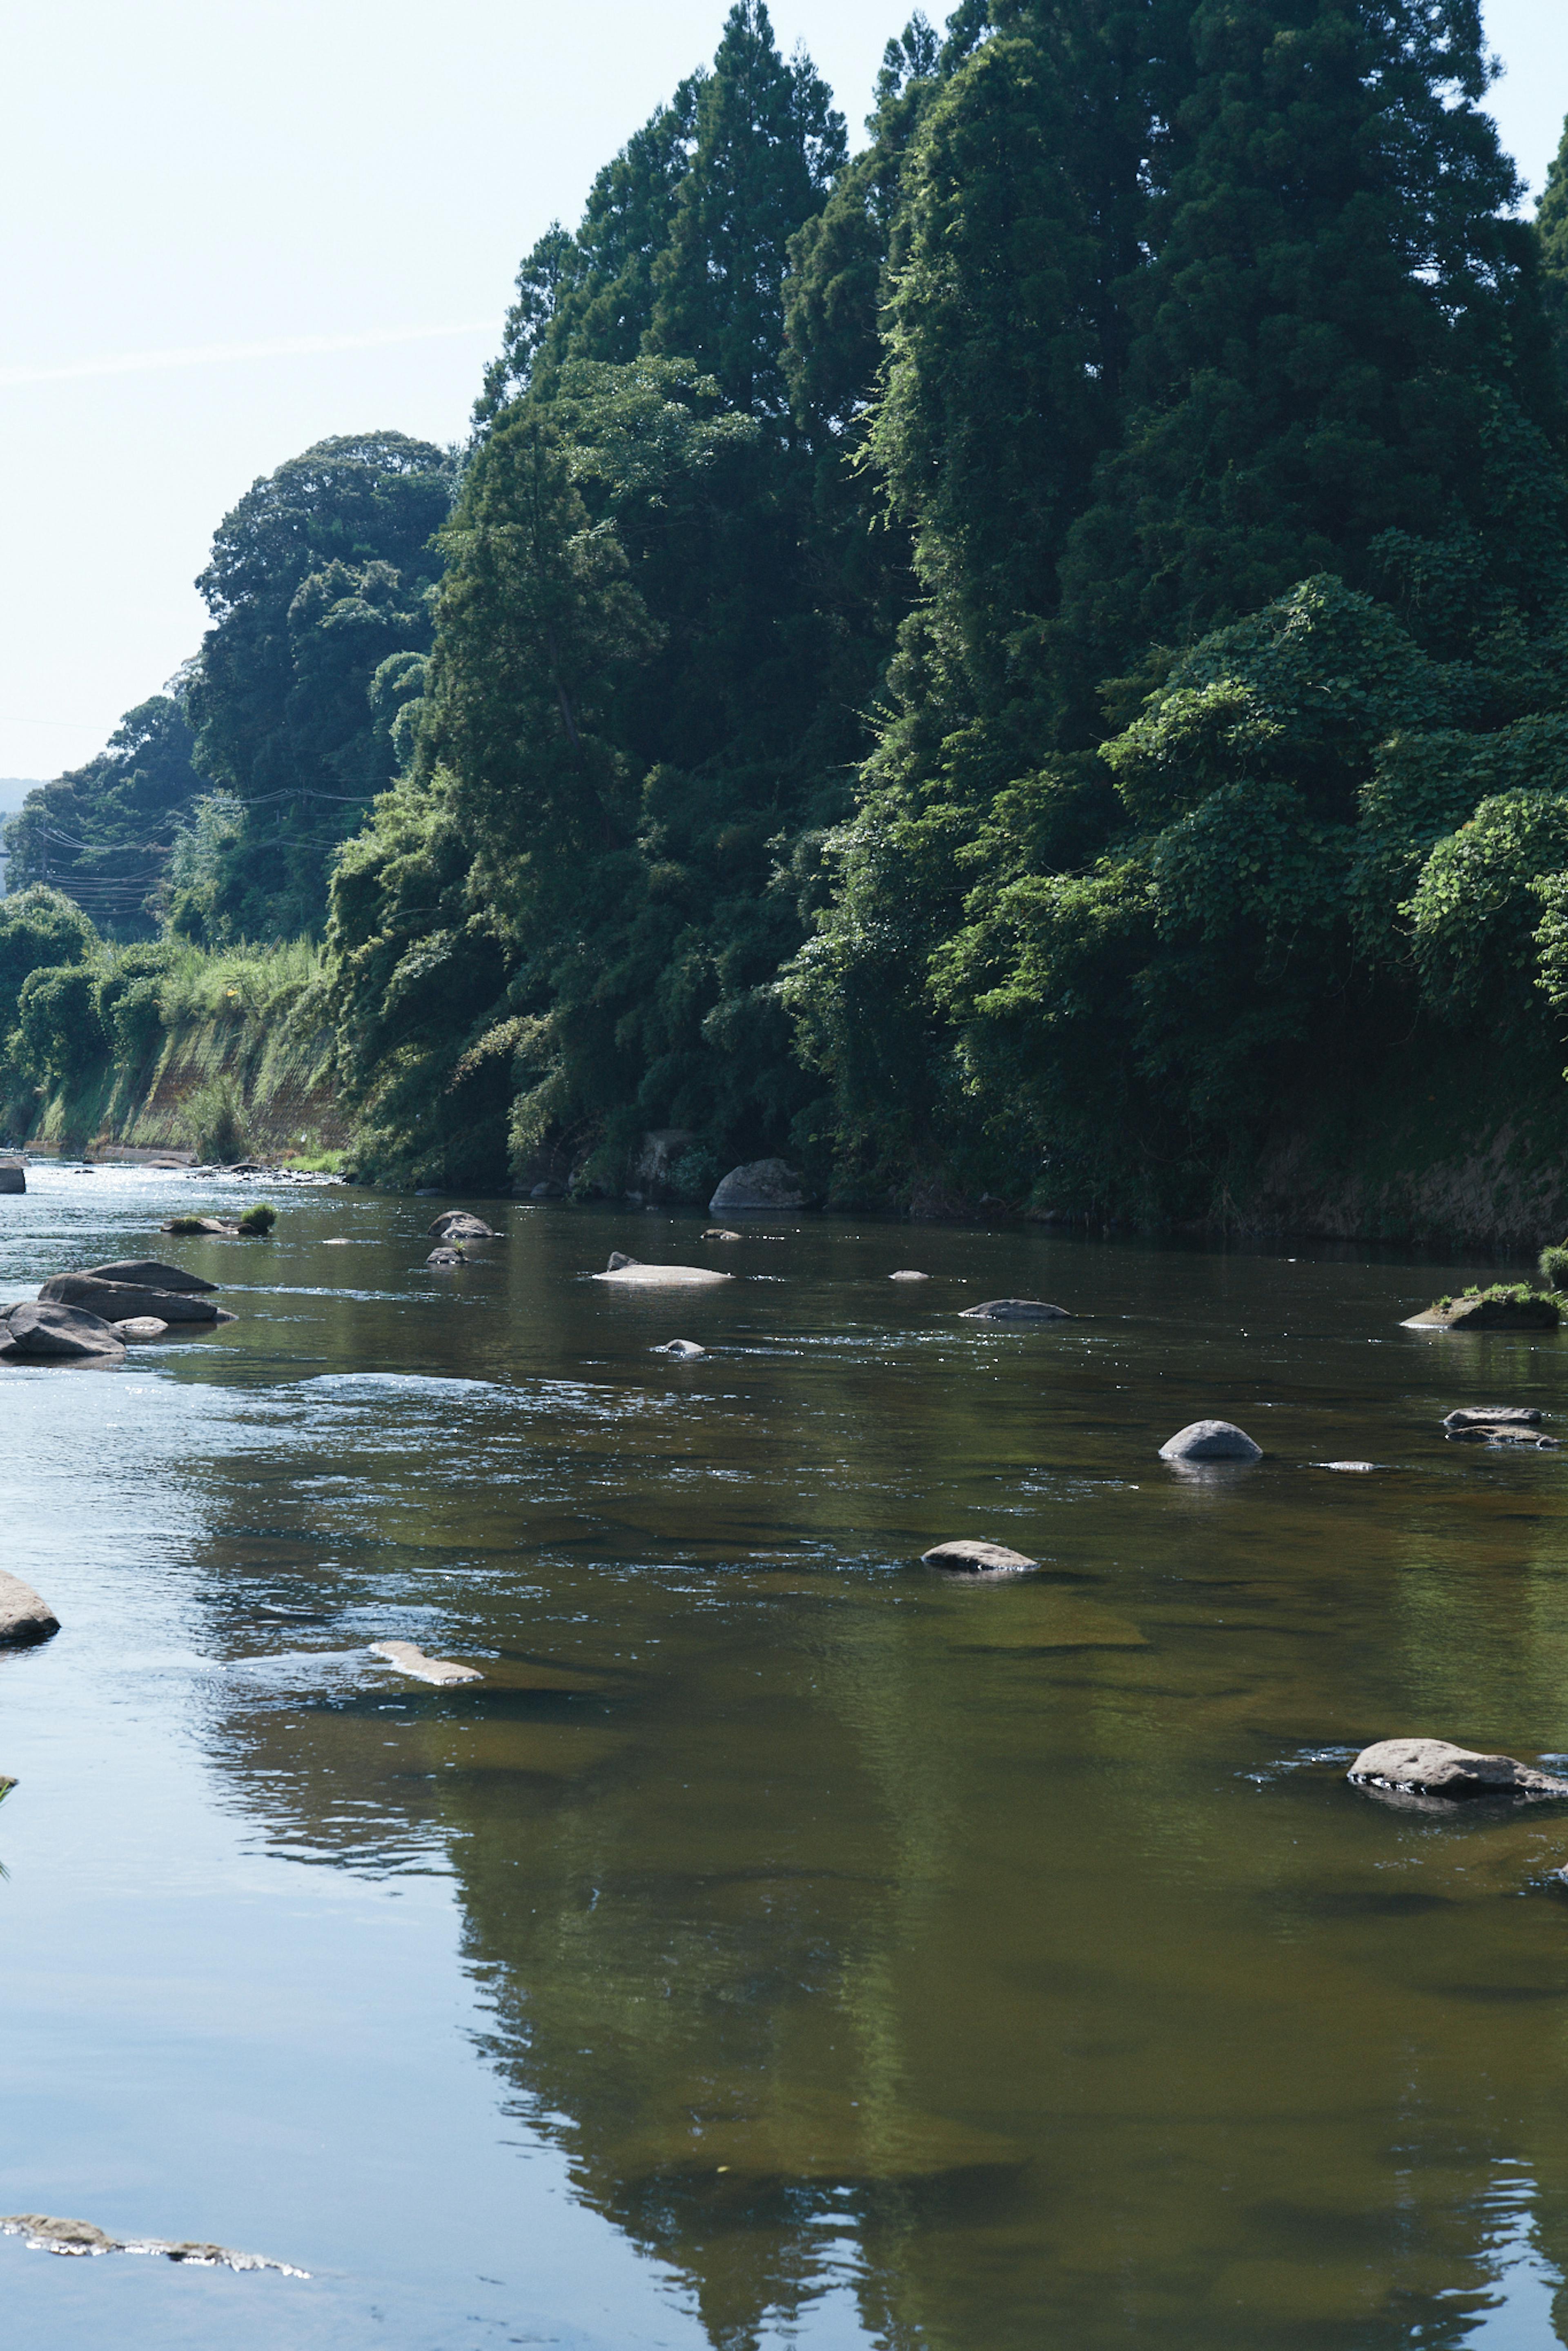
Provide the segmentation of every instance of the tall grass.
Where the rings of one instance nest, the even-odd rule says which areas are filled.
[[[273,1022],[294,1012],[325,977],[325,950],[307,938],[269,944],[242,944],[228,949],[208,950],[179,940],[168,943],[166,969],[160,992],[164,1025],[172,1029],[187,1023],[230,1018],[239,1022],[263,1017]]]

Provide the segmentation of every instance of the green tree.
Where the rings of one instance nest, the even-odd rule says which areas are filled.
[[[150,936],[162,910],[172,846],[178,826],[205,786],[193,765],[193,737],[184,712],[189,676],[182,674],[169,692],[150,698],[127,713],[102,752],[81,767],[31,792],[6,829],[12,893],[46,881],[67,892],[92,914],[107,937]]]
[[[1076,709],[1088,721],[1098,680],[1138,660],[1148,643],[1174,644],[1266,601],[1305,575],[1333,567],[1356,584],[1395,589],[1414,625],[1444,624],[1457,643],[1493,618],[1498,597],[1538,613],[1563,580],[1562,486],[1544,437],[1556,427],[1531,230],[1511,214],[1520,185],[1481,103],[1489,82],[1477,0],[1387,0],[1362,8],[1342,0],[1207,0],[1191,15],[1192,84],[1176,109],[1166,165],[1149,225],[1154,259],[1126,284],[1130,339],[1122,445],[1108,458],[1067,559],[1064,660]],[[1420,593],[1435,564],[1462,577],[1462,592],[1429,615]]]
[[[327,860],[394,770],[394,757],[370,705],[369,690],[380,664],[397,651],[425,652],[432,639],[427,598],[440,569],[431,541],[450,511],[453,462],[432,445],[392,432],[329,439],[256,482],[218,527],[210,564],[198,583],[214,618],[189,692],[198,765],[246,809],[206,905],[176,900],[175,922],[199,939],[286,935],[318,926],[324,915]]]
[[[675,192],[668,244],[653,263],[654,306],[645,348],[689,359],[716,379],[734,406],[782,420],[789,407],[781,357],[784,338],[783,291],[790,238],[822,204],[845,152],[844,126],[827,88],[803,54],[788,62],[779,55],[764,0],[735,0],[709,76],[696,89],[694,152]]]
[[[1556,360],[1559,395],[1568,401],[1568,128],[1565,124],[1563,135],[1549,170],[1534,222],[1540,244],[1543,298]]]
[[[0,899],[0,1044],[16,1024],[21,988],[30,974],[38,969],[86,964],[97,956],[100,939],[91,921],[71,899],[54,889],[36,884]]]

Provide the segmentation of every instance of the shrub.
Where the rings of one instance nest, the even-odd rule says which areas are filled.
[[[18,998],[18,1023],[25,1058],[38,1075],[47,1081],[69,1083],[103,1058],[107,1043],[97,1005],[97,974],[89,964],[79,963],[34,970],[22,983]]]
[[[182,1123],[194,1148],[204,1159],[232,1163],[244,1155],[246,1147],[244,1099],[233,1078],[221,1074],[208,1081],[187,1098],[181,1111]]]
[[[1541,1251],[1538,1265],[1541,1280],[1550,1290],[1561,1292],[1568,1289],[1568,1241],[1562,1244],[1549,1245]]]
[[[277,1211],[270,1204],[258,1203],[244,1210],[238,1219],[238,1230],[243,1235],[256,1237],[267,1237],[277,1221]]]

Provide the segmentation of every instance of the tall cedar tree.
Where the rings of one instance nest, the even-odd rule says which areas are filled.
[[[1568,128],[1566,124],[1559,148],[1550,167],[1535,220],[1541,248],[1542,286],[1557,367],[1559,396],[1568,401]]]
[[[694,360],[737,408],[781,420],[788,414],[788,391],[783,373],[783,288],[790,238],[821,205],[845,154],[844,120],[831,106],[830,90],[802,54],[787,62],[779,56],[764,0],[737,0],[729,14],[712,71],[696,90],[695,152],[676,193],[669,243],[653,264],[654,304],[646,349]]]
[[[1324,569],[1377,588],[1403,572],[1415,604],[1433,573],[1467,572],[1469,593],[1436,618],[1463,629],[1498,586],[1530,604],[1554,580],[1541,574],[1541,532],[1526,528],[1502,473],[1556,416],[1530,227],[1511,215],[1520,184],[1480,103],[1490,81],[1478,0],[1207,0],[1191,15],[1192,85],[1176,111],[1169,167],[1148,224],[1153,262],[1126,286],[1132,331],[1123,444],[1107,462],[1066,562],[1065,678],[1079,727],[1092,731],[1096,683],[1156,643],[1176,646]]]

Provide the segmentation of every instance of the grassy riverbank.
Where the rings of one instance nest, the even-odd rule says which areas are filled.
[[[130,958],[150,960],[146,950],[106,951],[98,982],[99,1051],[59,1054],[55,1062],[14,1074],[3,1113],[8,1129],[37,1146],[91,1153],[111,1147],[194,1152],[198,1156],[231,1159],[250,1153],[334,1165],[350,1136],[334,1080],[334,1036],[325,1016],[322,953],[306,940],[211,953],[176,943],[161,951],[161,968],[131,979],[155,994],[156,1021],[149,1010],[139,1029],[114,1012],[125,1001]]]

